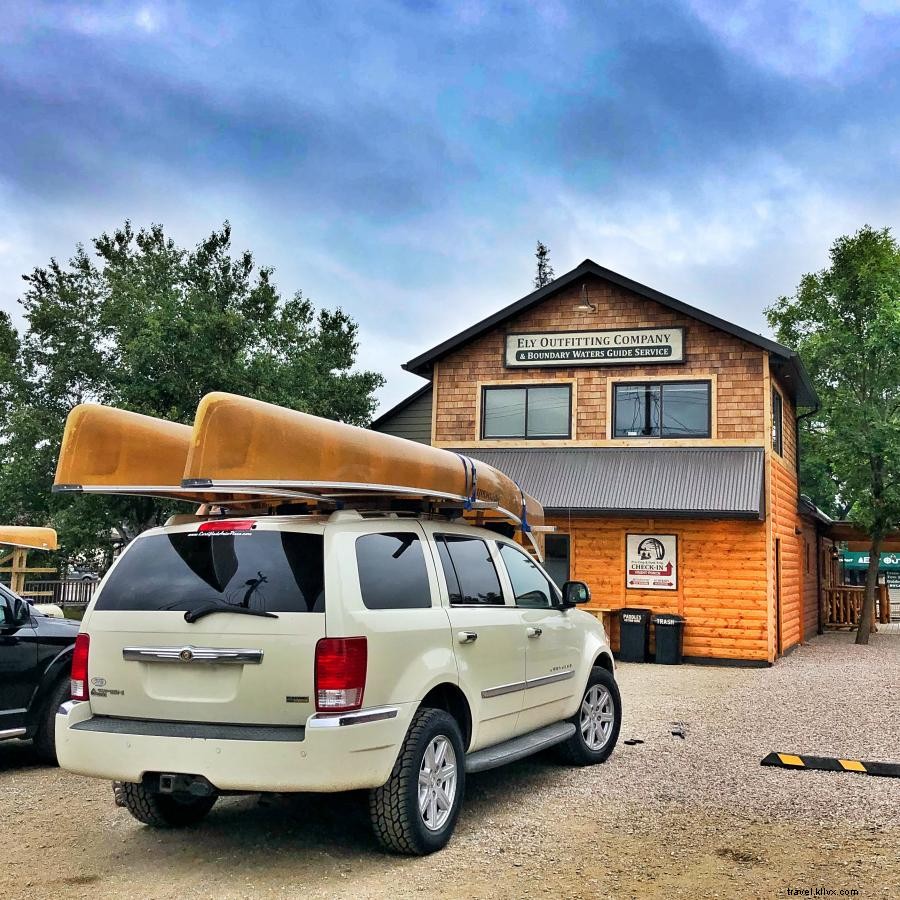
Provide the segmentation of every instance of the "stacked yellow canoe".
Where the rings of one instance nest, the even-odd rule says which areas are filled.
[[[18,526],[0,526],[0,544],[24,549],[57,550],[57,535],[54,529],[46,527]]]
[[[200,401],[193,428],[117,409],[90,404],[75,407],[67,419],[53,490],[153,495],[221,505],[276,504],[291,500],[328,508],[374,503],[379,498],[391,500],[421,500],[434,507],[458,507],[483,519],[504,519],[527,531],[543,522],[543,508],[508,477],[491,466],[458,454],[227,393],[210,393]]]

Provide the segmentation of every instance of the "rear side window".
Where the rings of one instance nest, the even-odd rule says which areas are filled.
[[[235,534],[181,532],[140,538],[128,549],[111,573],[98,598],[96,610],[187,610],[216,603],[269,612],[324,612],[324,582],[323,537],[319,534],[256,530]]]
[[[482,540],[455,535],[437,535],[436,542],[448,587],[450,604],[472,604],[503,605],[504,602],[498,576],[486,542]]]
[[[421,543],[417,535],[409,532],[365,534],[357,538],[355,545],[361,592],[363,603],[369,609],[400,609],[429,608],[431,604],[430,587]]]

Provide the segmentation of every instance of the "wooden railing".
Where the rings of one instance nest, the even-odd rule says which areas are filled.
[[[20,548],[13,548],[8,554],[0,553],[0,575],[9,576],[9,585],[14,592],[21,594],[24,590],[25,576],[31,574],[56,574],[57,569],[44,567],[27,567],[27,550]]]
[[[21,595],[37,603],[53,603],[60,606],[86,606],[90,601],[97,586],[97,582],[73,580],[35,581],[28,582],[22,591]]]
[[[825,625],[832,628],[857,627],[865,592],[865,587],[842,586],[823,589],[825,609]],[[878,585],[876,589],[876,622],[886,624],[890,622],[890,600],[887,585]]]

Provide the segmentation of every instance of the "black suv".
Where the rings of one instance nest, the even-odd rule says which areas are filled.
[[[15,738],[33,738],[36,751],[43,761],[55,763],[55,717],[58,707],[70,697],[70,675],[73,647],[80,623],[76,621],[46,616],[7,588],[0,584],[0,740]]]

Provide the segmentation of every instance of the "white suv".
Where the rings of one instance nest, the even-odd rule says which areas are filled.
[[[190,824],[207,814],[220,794],[236,792],[327,792],[369,788],[371,821],[380,843],[394,851],[424,855],[449,841],[463,800],[466,773],[482,771],[554,746],[563,760],[580,766],[604,761],[618,738],[621,708],[609,643],[600,622],[573,606],[590,598],[585,584],[568,581],[562,591],[518,544],[495,532],[448,520],[341,511],[331,515],[182,520],[144,533],[130,545],[103,580],[85,615],[73,658],[72,701],[61,706],[55,734],[59,761],[67,770],[117,781],[117,797],[139,821],[162,828]]]

